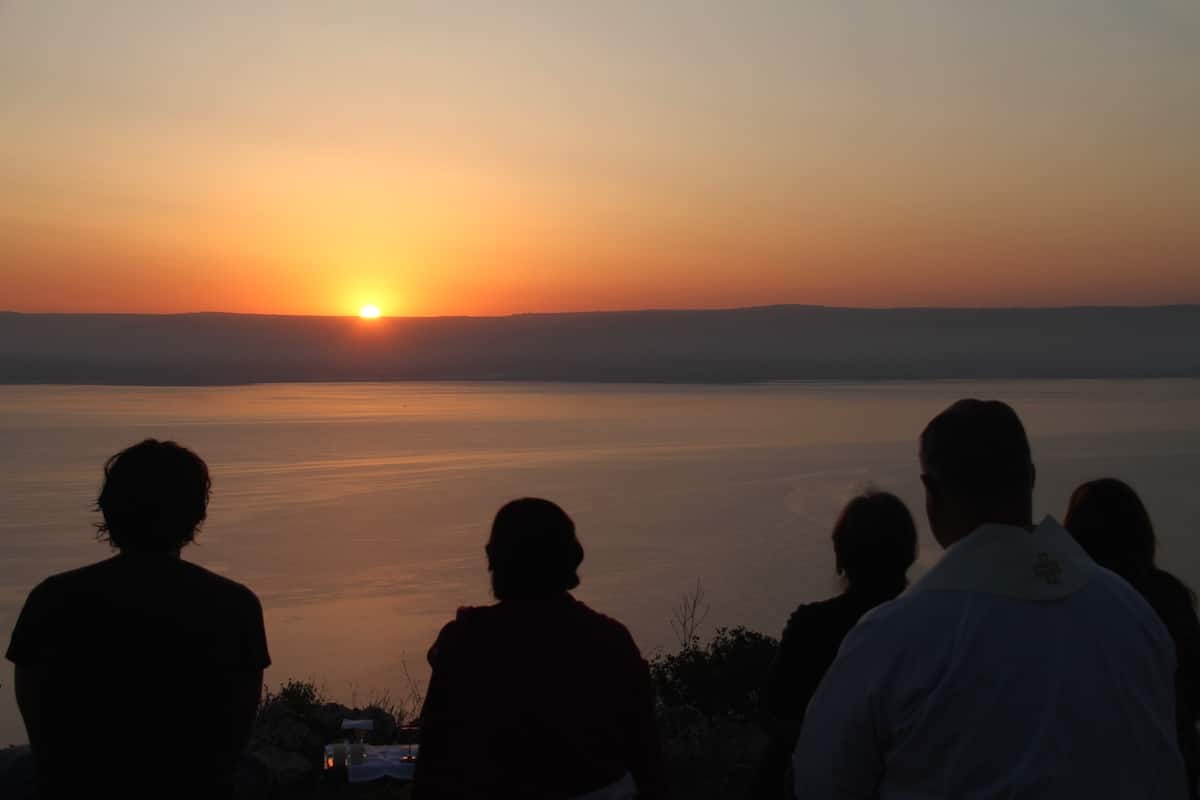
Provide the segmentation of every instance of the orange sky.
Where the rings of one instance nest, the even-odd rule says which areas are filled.
[[[1046,5],[945,0],[816,0],[805,4],[751,3],[698,13],[693,3],[645,6],[513,4],[419,10],[414,4],[254,4],[216,3],[184,8],[138,3],[9,2],[0,9],[0,310],[348,314],[370,302],[395,315],[496,314],[535,311],[804,303],[862,306],[1200,303],[1200,47],[1200,8],[1187,0],[1072,0]]]

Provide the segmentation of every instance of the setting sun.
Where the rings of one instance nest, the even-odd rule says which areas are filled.
[[[375,319],[380,317],[381,313],[377,305],[363,305],[359,311],[359,317],[366,319]]]

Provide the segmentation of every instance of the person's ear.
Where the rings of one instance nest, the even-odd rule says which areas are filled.
[[[935,507],[940,504],[941,495],[935,479],[927,473],[921,473],[920,478],[925,490],[927,507]]]
[[[947,508],[946,498],[937,480],[929,474],[921,473],[921,480],[925,490],[925,509],[931,532],[935,540],[943,547],[948,547],[944,534],[949,512]]]

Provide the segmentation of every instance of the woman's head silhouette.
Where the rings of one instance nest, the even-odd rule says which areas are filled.
[[[494,520],[486,550],[494,595],[500,600],[523,596],[564,592],[579,585],[577,570],[584,557],[583,549],[576,537],[574,524],[569,516],[557,505],[547,500],[536,498],[523,498],[509,502],[500,509]]]

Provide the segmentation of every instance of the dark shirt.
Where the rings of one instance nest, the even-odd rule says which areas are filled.
[[[6,657],[32,674],[38,727],[33,737],[37,787],[40,797],[81,797],[138,796],[150,791],[159,796],[220,797],[229,793],[237,753],[230,750],[236,735],[238,690],[270,663],[260,602],[248,588],[178,558],[119,555],[108,560],[46,579],[30,593],[14,629]]]
[[[805,710],[826,672],[834,660],[842,641],[863,615],[880,604],[896,597],[905,587],[901,585],[873,591],[850,589],[835,598],[799,606],[790,617],[783,632],[778,652],[760,692],[759,704],[760,720],[770,739],[751,788],[749,797],[776,800],[786,796],[786,773],[801,727]]]
[[[445,626],[428,656],[433,669],[422,717],[421,744],[413,795],[420,800],[503,798],[530,800],[562,800],[615,783],[629,771],[637,784],[640,798],[651,800],[665,796],[661,752],[654,719],[654,697],[647,666],[625,626],[594,611],[565,593],[509,600],[492,606],[460,609],[455,620]]]
[[[1158,615],[1173,640],[1177,656],[1176,687],[1178,736],[1194,797],[1197,780],[1200,776],[1200,743],[1195,726],[1200,717],[1200,625],[1193,596],[1185,584],[1171,574],[1154,567],[1147,576],[1130,581]]]

